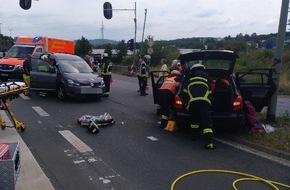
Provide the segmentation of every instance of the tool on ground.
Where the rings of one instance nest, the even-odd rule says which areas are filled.
[[[173,132],[174,131],[178,130],[177,122],[172,120],[169,120],[166,127],[164,128],[165,130]]]

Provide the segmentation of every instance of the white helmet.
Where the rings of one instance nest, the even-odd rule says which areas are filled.
[[[172,67],[173,67],[177,66],[178,62],[179,61],[175,59],[175,60],[172,61],[171,66]]]
[[[181,75],[181,73],[177,70],[172,70],[170,74],[173,75]]]
[[[191,70],[195,68],[201,68],[205,69],[205,66],[199,63],[197,64],[195,64],[190,68]]]

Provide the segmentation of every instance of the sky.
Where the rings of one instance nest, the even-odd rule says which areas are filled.
[[[135,36],[135,25],[134,21],[136,12],[136,41],[140,42],[150,36],[155,40],[171,40],[184,38],[201,37],[221,37],[230,36],[234,37],[238,34],[251,34],[255,33],[259,35],[264,34],[277,33],[279,24],[282,0],[134,0],[110,0],[113,10],[113,15],[112,19],[106,19],[103,15],[103,4],[107,1],[93,0],[32,0],[32,7],[28,10],[21,9],[19,5],[19,0],[1,0],[0,11],[0,22],[1,34],[12,37],[19,36],[44,36],[74,40],[81,39],[82,36],[88,39],[107,39],[120,41],[123,40],[127,41]],[[147,13],[145,18],[145,9],[147,9]]]

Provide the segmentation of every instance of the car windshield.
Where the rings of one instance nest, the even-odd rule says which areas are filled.
[[[214,69],[225,70],[229,70],[231,65],[231,61],[229,60],[196,60],[192,61],[185,62],[185,63],[189,68],[193,66],[195,64],[200,64],[204,65],[206,69]]]
[[[93,71],[84,60],[80,59],[62,59],[64,60],[59,60],[59,62],[57,62],[58,68],[61,72],[68,73],[92,73]]]
[[[27,58],[25,57],[29,54],[32,54],[34,50],[35,47],[33,46],[13,46],[7,53],[5,56],[5,57],[20,58]]]

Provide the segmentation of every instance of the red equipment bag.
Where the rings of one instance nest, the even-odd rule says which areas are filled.
[[[9,145],[4,143],[0,143],[0,160],[7,160],[9,157]]]
[[[263,124],[259,121],[258,120],[256,116],[256,112],[254,107],[250,101],[245,101],[246,114],[246,118],[249,125],[251,131],[254,132],[262,132],[264,131]]]

